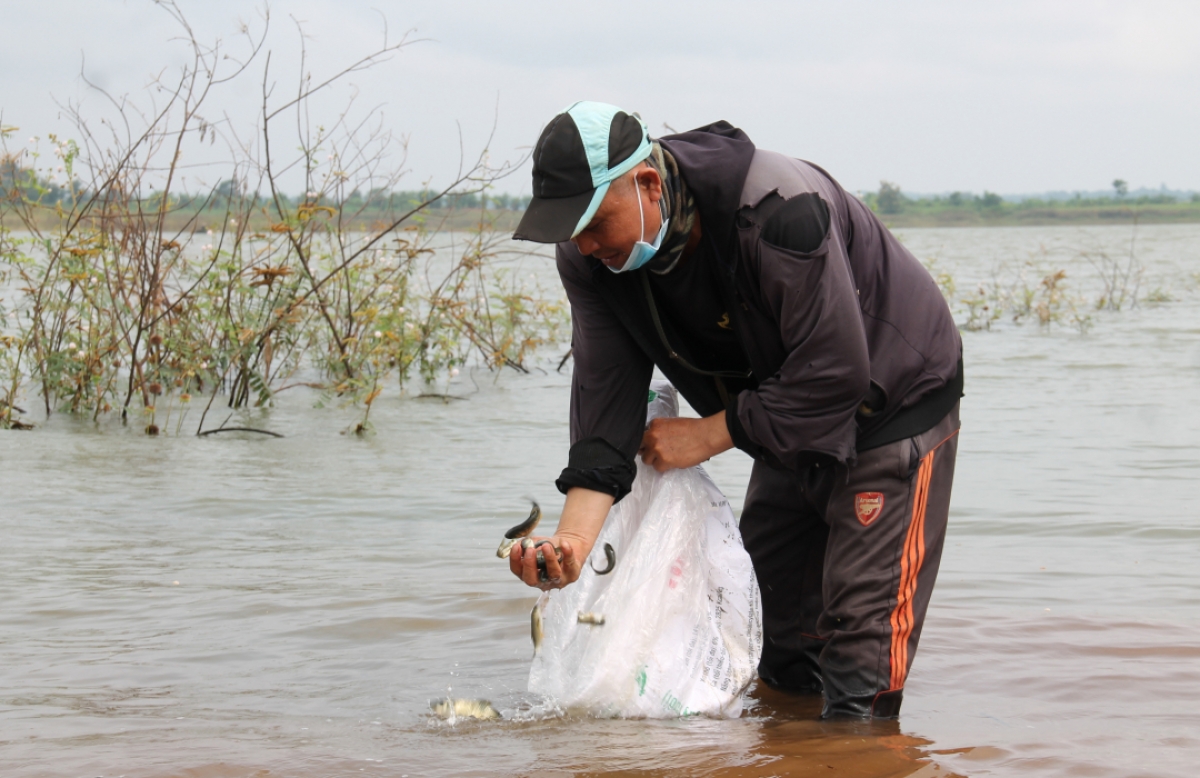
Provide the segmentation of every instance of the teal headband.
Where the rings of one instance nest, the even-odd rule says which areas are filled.
[[[571,116],[579,131],[589,165],[594,191],[588,206],[574,228],[571,237],[573,238],[586,227],[594,217],[612,182],[624,175],[650,156],[652,149],[652,144],[645,122],[634,113],[643,130],[641,140],[635,151],[613,167],[609,167],[610,156],[609,143],[613,117],[622,110],[609,104],[581,100],[562,112]]]

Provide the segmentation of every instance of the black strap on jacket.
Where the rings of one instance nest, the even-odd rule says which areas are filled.
[[[728,410],[734,401],[723,379],[728,378],[743,380],[752,378],[753,372],[748,368],[743,371],[709,371],[698,368],[691,364],[671,346],[664,329],[647,275],[643,272],[639,274],[641,278],[643,290],[655,329],[668,357],[685,369],[695,374],[712,377],[714,381],[717,392],[724,407]]]
[[[964,394],[963,362],[960,355],[955,376],[943,386],[924,395],[912,406],[900,410],[880,427],[858,437],[856,446],[858,453],[918,435],[931,429],[949,413]]]
[[[696,374],[718,378],[730,378],[747,379],[752,376],[752,371],[748,369],[740,371],[726,371],[722,370],[712,371],[703,370],[692,365],[671,346],[667,338],[649,282],[648,276],[644,272],[640,274],[642,285],[655,329],[667,353],[668,357],[686,369]]]

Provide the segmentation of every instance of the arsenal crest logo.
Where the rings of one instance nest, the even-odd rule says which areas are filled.
[[[884,494],[877,492],[865,492],[855,494],[855,507],[857,518],[864,527],[868,526],[880,516],[884,505]]]

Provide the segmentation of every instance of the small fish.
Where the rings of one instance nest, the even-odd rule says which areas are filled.
[[[462,718],[470,718],[482,720],[500,719],[501,715],[489,701],[480,699],[475,700],[446,698],[431,706],[433,712],[443,719],[451,720]]]
[[[589,624],[599,626],[605,625],[605,618],[602,614],[580,611],[577,617],[578,624]]]
[[[539,598],[531,612],[531,636],[534,648],[534,656],[536,657],[540,651],[544,636],[542,612],[545,604],[548,598],[548,592],[544,592]]]
[[[528,536],[536,527],[540,521],[542,514],[539,504],[535,501],[531,500],[531,510],[529,515],[524,521],[508,530],[505,534],[506,539],[513,539]]]
[[[518,540],[531,534],[541,520],[542,515],[540,507],[537,502],[531,500],[532,508],[530,513],[526,520],[508,530],[505,534],[505,538],[497,550],[497,557],[502,558],[508,558],[512,547]]]
[[[616,561],[616,553],[611,544],[605,543],[603,547],[607,562],[607,566],[602,570],[596,569],[593,563],[592,568],[597,575],[606,575],[612,572],[615,567]]]
[[[561,551],[559,547],[553,545],[552,541],[545,539],[535,541],[528,537],[521,539],[522,549],[538,548],[536,556],[536,563],[539,574],[539,580],[543,582],[548,582],[551,580],[547,572],[546,561],[544,554],[540,549],[541,546],[548,545],[553,549],[560,565],[562,564],[563,559]]]

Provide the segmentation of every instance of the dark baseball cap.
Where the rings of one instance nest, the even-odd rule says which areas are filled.
[[[533,153],[533,197],[513,236],[517,239],[546,243],[557,243],[571,239],[586,227],[593,217],[613,181],[631,170],[650,155],[652,147],[647,127],[638,115],[604,103],[580,101],[555,116],[543,130]]]

